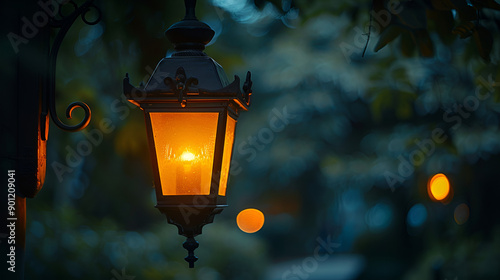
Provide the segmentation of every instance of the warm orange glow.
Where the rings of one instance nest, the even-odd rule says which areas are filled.
[[[237,219],[237,224],[240,229],[244,232],[249,233],[253,233],[258,231],[262,228],[265,219],[263,213],[259,210],[251,208],[242,211],[238,214]]]
[[[448,196],[450,192],[450,184],[448,179],[444,174],[440,173],[435,175],[434,175],[429,182],[428,187],[428,193],[432,200],[441,201],[445,200]]]
[[[180,159],[183,161],[192,161],[197,157],[194,154],[188,151],[185,151],[181,154]]]
[[[236,121],[232,118],[229,115],[227,119],[225,138],[224,145],[224,151],[221,170],[221,174],[219,188],[219,195],[224,196],[226,193],[228,177],[230,168],[230,164],[232,152],[235,131]]]
[[[216,134],[218,119],[218,113],[197,113],[193,112],[179,113],[154,112],[150,114],[153,135],[162,190],[163,195],[208,195],[210,192],[214,157]]]

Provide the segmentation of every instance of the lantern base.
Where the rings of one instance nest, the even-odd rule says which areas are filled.
[[[158,210],[166,216],[167,222],[177,226],[179,234],[189,238],[196,236],[202,233],[202,227],[213,222],[215,215],[219,214],[228,205],[218,205],[196,206],[173,206],[157,205]]]
[[[157,205],[158,210],[166,216],[167,222],[176,226],[177,226],[179,235],[187,237],[187,240],[183,243],[183,247],[189,252],[185,259],[189,264],[189,268],[193,268],[195,263],[198,259],[194,254],[194,250],[199,246],[198,242],[193,238],[202,233],[202,227],[205,225],[213,222],[215,215],[219,214],[227,205],[187,206],[173,206]]]

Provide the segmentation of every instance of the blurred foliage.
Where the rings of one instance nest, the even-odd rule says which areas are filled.
[[[472,37],[478,53],[484,60],[489,61],[493,43],[493,33],[497,34],[500,23],[497,13],[493,13],[489,10],[500,10],[500,5],[493,0],[479,1],[453,0],[432,0],[422,1],[404,0],[400,1],[394,0],[371,0],[370,9],[363,11],[359,1],[334,1],[316,0],[312,1],[294,0],[253,0],[256,7],[263,8],[266,3],[273,4],[285,17],[288,13],[292,13],[297,9],[304,12],[303,20],[308,20],[320,14],[348,12],[354,20],[361,13],[370,13],[369,29],[366,34],[370,34],[374,30],[380,34],[378,41],[374,48],[376,52],[397,38],[401,35],[401,53],[407,56],[413,56],[416,48],[423,57],[431,57],[435,55],[434,51],[435,39],[431,38],[431,33],[436,33],[444,44],[451,45],[457,36],[463,39]]]
[[[498,276],[500,211],[498,204],[498,167],[500,163],[500,81],[498,40],[484,41],[498,33],[498,14],[492,1],[472,1],[464,8],[461,1],[402,1],[406,8],[380,32],[375,52],[368,50],[362,58],[370,24],[370,10],[377,12],[388,4],[384,1],[198,1],[197,17],[212,26],[217,35],[205,52],[224,66],[229,77],[251,70],[254,81],[253,103],[250,111],[242,114],[238,125],[228,192],[229,207],[205,228],[196,252],[200,259],[191,271],[184,261],[183,239],[155,208],[151,170],[142,112],[122,97],[122,79],[128,71],[132,83],[146,82],[159,60],[172,52],[163,31],[183,16],[182,1],[98,1],[104,19],[96,26],[86,26],[78,20],[68,34],[60,51],[57,76],[57,107],[60,115],[69,103],[76,100],[86,101],[92,109],[92,121],[87,129],[79,133],[65,133],[52,126],[49,138],[46,184],[37,198],[28,202],[26,279],[118,279],[123,272],[138,279],[274,279],[269,273],[273,268],[281,278],[289,267],[276,268],[296,259],[300,265],[318,246],[318,238],[339,243],[334,256],[359,254],[365,261],[363,266],[340,265],[344,271],[350,271],[349,279],[492,279]],[[446,204],[432,202],[427,195],[427,178],[440,171],[449,177],[454,193],[452,201]],[[259,208],[267,217],[262,230],[252,235],[241,233],[234,222],[238,212],[248,207]],[[418,203],[428,213],[418,226],[409,226],[408,213]],[[463,202],[471,208],[469,220],[460,225],[454,221],[454,209]],[[335,279],[336,267],[319,264],[329,275],[320,279]],[[434,140],[436,131],[443,131],[443,142]],[[466,40],[454,40],[459,35],[471,38]],[[386,43],[400,37],[400,44]],[[418,48],[424,57],[413,56]],[[54,168],[63,164],[67,169]]]

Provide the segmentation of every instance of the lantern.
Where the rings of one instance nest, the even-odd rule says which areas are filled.
[[[240,112],[248,110],[251,92],[251,74],[247,73],[246,79],[241,92],[239,76],[235,76],[234,81],[229,83],[222,67],[202,51],[214,35],[214,31],[207,25],[197,20],[194,14],[195,1],[186,1],[186,15],[183,20],[171,26],[166,32],[166,36],[174,45],[175,51],[171,56],[161,60],[146,85],[137,88],[130,85],[128,73],[124,80],[124,93],[128,101],[141,108],[144,112],[157,198],[157,207],[166,217],[168,222],[177,226],[179,234],[188,237],[183,247],[188,250],[188,255],[185,259],[192,268],[197,259],[193,251],[199,246],[194,237],[200,234],[204,225],[212,222],[215,215],[221,212],[226,205],[226,191],[237,121]]]

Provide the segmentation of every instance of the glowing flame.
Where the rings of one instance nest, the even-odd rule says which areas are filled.
[[[180,159],[183,161],[192,161],[197,157],[194,154],[188,151],[185,151],[181,154]]]

